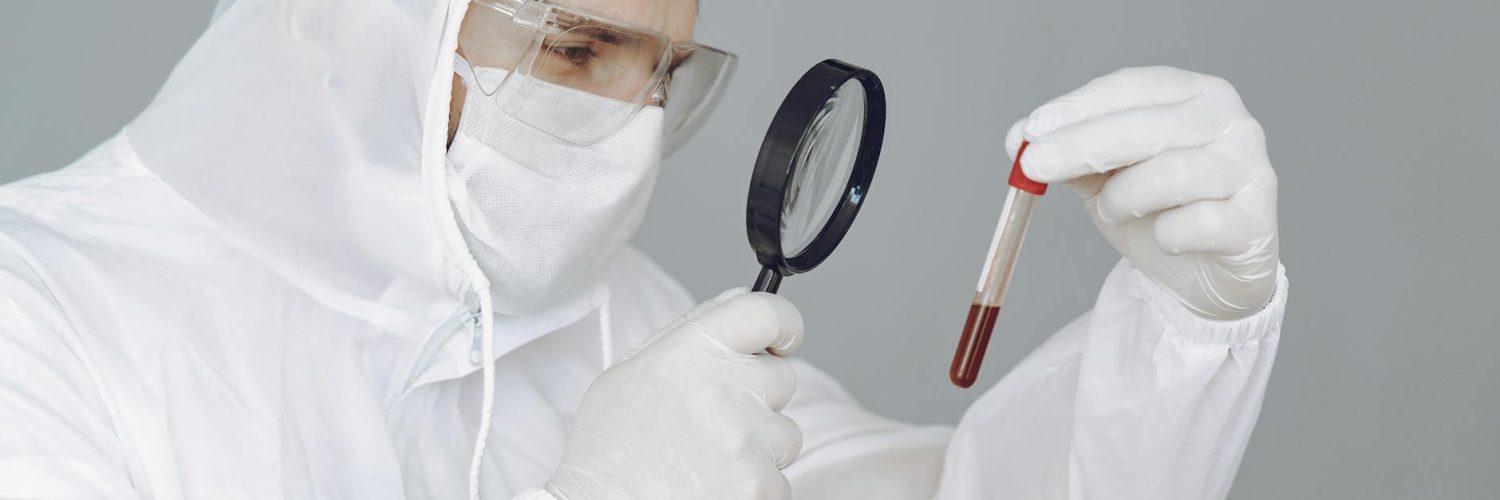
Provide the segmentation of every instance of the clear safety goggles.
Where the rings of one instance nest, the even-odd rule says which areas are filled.
[[[617,132],[644,106],[664,107],[664,143],[667,154],[681,146],[699,127],[714,108],[735,67],[735,55],[700,44],[674,44],[665,33],[612,20],[545,0],[473,0],[460,32],[459,50],[474,74],[503,74],[504,78],[479,79],[480,92],[508,115],[558,138],[578,144],[593,144]],[[566,110],[556,109],[555,100],[527,98],[539,94],[555,94],[560,87],[614,100],[610,105],[576,106]]]

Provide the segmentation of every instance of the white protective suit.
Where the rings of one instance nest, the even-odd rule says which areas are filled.
[[[647,258],[630,249],[618,256],[596,287],[544,312],[523,316],[493,315],[492,333],[478,327],[472,259],[462,242],[443,184],[445,138],[456,35],[465,0],[241,0],[223,13],[186,56],[150,107],[120,133],[69,167],[0,188],[0,498],[463,498],[480,413],[482,364],[469,359],[482,338],[493,339],[494,407],[480,482],[486,498],[504,498],[545,482],[560,459],[581,394],[606,363],[694,305],[687,293]],[[786,472],[802,498],[1110,499],[1212,499],[1225,497],[1255,421],[1278,341],[1287,285],[1281,277],[1272,304],[1249,318],[1230,322],[1204,321],[1123,261],[1106,281],[1094,308],[1067,326],[982,397],[955,429],[906,425],[867,413],[827,376],[799,361],[799,391],[786,411],[806,433],[801,458]]]

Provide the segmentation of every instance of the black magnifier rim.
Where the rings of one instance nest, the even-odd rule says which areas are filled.
[[[817,64],[804,74],[790,91],[775,115],[760,149],[749,190],[746,216],[749,240],[760,264],[785,276],[805,272],[817,266],[830,255],[847,233],[868,194],[882,147],[886,105],[883,87],[878,77],[871,71],[836,59],[828,59]],[[864,88],[866,98],[864,124],[852,170],[838,205],[815,237],[800,254],[784,257],[781,242],[781,218],[788,181],[796,176],[794,158],[805,132],[830,98],[849,80],[858,80]]]

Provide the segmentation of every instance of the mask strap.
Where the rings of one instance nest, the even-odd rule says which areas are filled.
[[[454,72],[464,81],[465,85],[473,87],[477,85],[477,78],[470,63],[460,54],[455,53],[454,58]]]

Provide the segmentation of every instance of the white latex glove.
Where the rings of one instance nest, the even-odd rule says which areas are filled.
[[[1276,286],[1278,259],[1276,204],[1277,180],[1267,155],[1263,129],[1248,113],[1235,89],[1223,79],[1168,67],[1127,68],[1097,79],[1042,106],[1010,128],[1005,146],[1013,159],[1023,139],[1030,143],[1021,160],[1023,172],[1034,180],[1046,183],[1065,182],[1083,197],[1086,208],[1105,238],[1136,267],[1204,318],[1230,320],[1246,317],[1267,305]]]
[[[665,328],[600,375],[587,391],[561,462],[545,490],[560,500],[605,499],[789,499],[790,485],[780,470],[791,464],[800,451],[803,436],[797,424],[779,412],[790,400],[796,386],[794,371],[780,355],[788,355],[802,343],[803,323],[797,308],[781,297],[766,293],[751,293],[733,289],[702,305]]]

